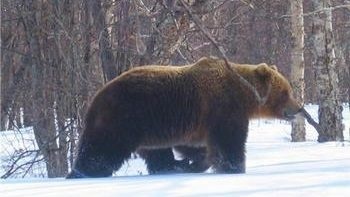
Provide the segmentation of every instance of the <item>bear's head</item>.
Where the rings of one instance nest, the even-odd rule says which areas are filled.
[[[266,100],[259,108],[257,117],[261,118],[276,118],[289,120],[293,119],[296,114],[299,113],[302,107],[293,97],[292,87],[286,78],[278,71],[276,66],[269,66],[263,63],[256,66],[254,74],[260,83],[258,87],[258,92],[261,93],[262,91],[262,97],[266,97]]]

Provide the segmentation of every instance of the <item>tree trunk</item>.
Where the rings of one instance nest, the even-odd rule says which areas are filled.
[[[59,95],[57,99],[56,100],[57,105],[56,110],[56,118],[58,130],[58,149],[56,152],[57,162],[56,166],[56,170],[57,176],[65,176],[68,172],[68,159],[67,155],[68,151],[68,139],[67,141],[68,136],[67,129],[65,125],[66,123],[65,115],[64,110],[68,108],[65,106],[70,104],[66,102],[62,102],[64,99],[65,95]]]
[[[291,59],[292,63],[291,68],[291,76],[290,74],[292,88],[293,86],[294,95],[298,102],[304,103],[304,91],[305,87],[304,78],[304,32],[303,9],[303,0],[291,0],[291,11],[292,15],[291,19],[292,25],[292,42]],[[292,123],[292,129],[291,136],[293,142],[305,141],[305,119],[301,116],[297,116],[295,120]]]
[[[90,1],[91,3],[92,13],[94,20],[94,24],[99,37],[99,54],[105,81],[109,81],[114,78],[117,74],[117,70],[115,66],[115,60],[114,55],[112,51],[112,47],[110,41],[110,37],[108,29],[106,22],[106,13],[103,6],[102,5],[102,1],[98,0],[96,1]]]
[[[31,108],[33,116],[33,128],[35,139],[44,158],[47,171],[48,178],[62,176],[59,166],[60,166],[59,148],[56,139],[57,136],[55,124],[54,107],[54,99],[52,90],[49,88],[53,86],[52,81],[52,68],[44,63],[44,54],[48,53],[49,50],[44,50],[41,45],[49,46],[45,39],[41,39],[41,28],[46,28],[40,22],[40,15],[37,13],[41,13],[45,11],[39,9],[41,5],[38,1],[29,1],[24,1],[25,10],[24,10],[26,15],[23,21],[26,32],[25,31],[29,50],[31,70],[31,83],[32,103]],[[52,57],[48,55],[47,57]]]
[[[334,40],[332,24],[332,13],[330,9],[330,0],[313,0],[314,11],[323,9],[323,11],[315,13],[313,20],[313,35],[314,57],[315,58],[314,67],[316,79],[315,83],[317,87],[319,110],[318,109],[319,122],[322,134],[319,135],[318,142],[333,141],[337,140],[340,141],[344,140],[343,133],[344,126],[342,123],[342,106],[339,95],[338,79],[335,53],[334,46]]]
[[[116,59],[117,75],[118,75],[125,71],[129,69],[131,65],[129,59],[130,54],[128,53],[127,48],[127,39],[128,41],[130,35],[130,31],[129,18],[130,5],[130,1],[126,0],[122,0],[121,2],[120,0],[120,7],[116,9],[118,10],[117,20],[120,21],[118,25],[118,29],[116,35],[116,40],[118,47],[118,49],[116,53]]]

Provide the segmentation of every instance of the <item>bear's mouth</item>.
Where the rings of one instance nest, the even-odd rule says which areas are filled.
[[[287,112],[289,111],[284,111],[283,114],[283,118],[288,121],[291,121],[295,119],[296,118],[296,114],[292,114]]]
[[[293,120],[297,117],[295,115],[285,114],[284,115],[284,119],[288,120],[289,121]]]

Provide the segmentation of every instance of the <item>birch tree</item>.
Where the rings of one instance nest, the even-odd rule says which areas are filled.
[[[291,84],[293,88],[295,97],[300,103],[304,103],[304,91],[305,87],[304,78],[304,32],[303,9],[303,0],[290,0],[291,8],[292,17],[291,15],[292,34],[292,41],[291,46],[292,44],[291,55],[291,74],[290,76],[291,80]],[[303,116],[297,116],[295,120],[292,123],[292,134],[291,132],[292,141],[305,141],[305,122]]]
[[[313,64],[315,73],[315,80],[318,97],[319,110],[318,111],[319,122],[322,132],[318,138],[319,142],[339,140],[340,141],[344,140],[343,133],[344,127],[342,123],[342,107],[339,94],[338,80],[338,76],[336,71],[337,67],[336,62],[334,39],[332,23],[332,13],[330,8],[331,0],[314,0],[312,1],[315,12],[313,18],[313,34],[314,60]]]

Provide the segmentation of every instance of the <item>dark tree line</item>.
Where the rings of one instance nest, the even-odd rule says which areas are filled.
[[[16,157],[29,152],[37,154],[32,161],[23,164],[13,162],[7,166],[8,171],[2,178],[12,176],[16,170],[25,170],[31,167],[32,163],[44,159],[48,177],[64,176],[72,162],[77,140],[83,126],[84,115],[89,103],[97,89],[105,83],[129,68],[149,64],[179,65],[193,62],[203,56],[222,56],[193,21],[180,1],[173,0],[4,0],[1,3],[1,109],[0,130],[13,130],[18,133],[22,127],[33,127],[35,138],[38,145],[37,150],[18,150]],[[294,48],[291,7],[289,0],[278,0],[274,1],[262,0],[237,1],[223,0],[212,1],[204,0],[184,0],[210,33],[225,50],[228,57],[233,62],[254,64],[263,62],[276,65],[288,77],[291,71],[292,59],[291,52]],[[346,0],[330,0],[333,30],[336,73],[339,78],[339,101],[344,102],[349,101],[350,39],[350,2]],[[311,1],[303,1],[305,41],[304,39],[305,91],[304,102],[317,104],[318,98],[315,67],[315,46],[312,41],[316,26],[313,19],[315,7]]]

